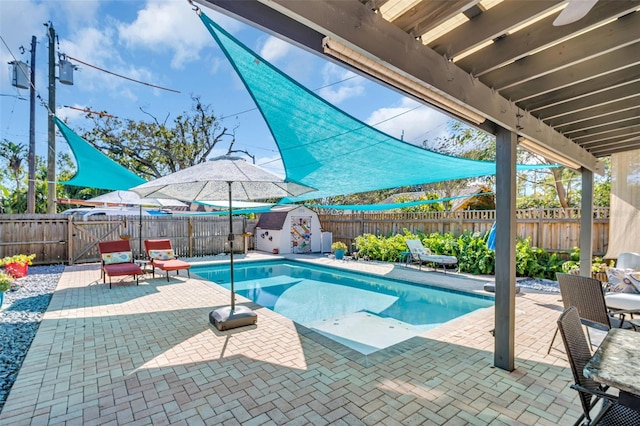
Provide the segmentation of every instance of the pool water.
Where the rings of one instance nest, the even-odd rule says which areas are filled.
[[[376,276],[288,261],[280,262],[264,262],[234,263],[235,292],[296,322],[366,355],[411,338],[451,320],[479,309],[493,306],[493,299],[474,295],[407,283]],[[230,278],[228,265],[193,266],[190,271],[229,290]]]

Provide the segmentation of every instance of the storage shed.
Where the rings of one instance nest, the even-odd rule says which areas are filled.
[[[321,252],[321,228],[317,213],[303,206],[286,205],[273,207],[271,211],[260,215],[255,232],[256,250],[283,254]]]

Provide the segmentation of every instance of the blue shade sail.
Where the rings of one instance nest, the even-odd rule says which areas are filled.
[[[61,184],[92,188],[96,188],[112,190],[127,190],[132,187],[145,183],[146,181],[129,170],[114,161],[101,152],[75,133],[64,123],[53,115],[52,119],[64,137],[71,149],[75,157],[77,170],[75,175],[69,180],[64,182],[58,182]]]
[[[495,163],[464,159],[440,154],[412,145],[381,132],[335,107],[295,81],[242,44],[204,14],[200,12],[200,18],[229,60],[248,90],[271,131],[280,152],[285,169],[287,181],[301,184],[318,189],[300,196],[288,198],[287,202],[311,199],[450,180],[491,175],[496,173]],[[545,165],[528,166],[518,166],[519,170],[549,167]]]
[[[428,204],[432,204],[455,200],[456,199],[476,197],[488,195],[496,195],[492,192],[486,192],[488,193],[473,194],[450,197],[428,200],[419,200],[395,203],[379,204],[369,204],[365,205],[359,204],[355,205],[331,205],[309,204],[305,204],[306,207],[313,208],[319,208],[341,210],[373,211],[389,210],[405,208]]]

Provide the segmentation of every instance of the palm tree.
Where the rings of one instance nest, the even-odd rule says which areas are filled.
[[[26,158],[27,152],[26,146],[22,144],[16,144],[4,138],[0,145],[0,156],[8,161],[8,169],[12,178],[15,182],[16,186],[16,191],[20,190],[21,179],[23,171],[23,162]]]

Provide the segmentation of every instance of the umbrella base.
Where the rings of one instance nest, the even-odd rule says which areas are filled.
[[[226,307],[220,308],[210,312],[209,317],[210,323],[216,327],[220,331],[256,324],[257,322],[257,314],[247,307],[245,306],[236,306],[234,311],[232,311],[230,306]]]

